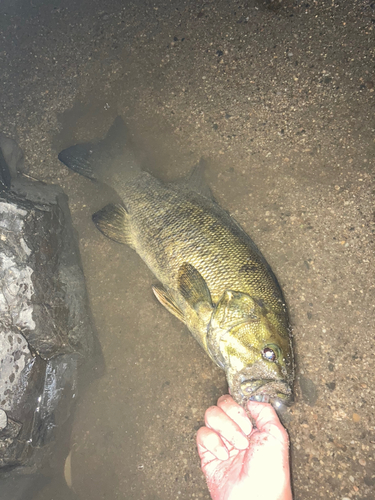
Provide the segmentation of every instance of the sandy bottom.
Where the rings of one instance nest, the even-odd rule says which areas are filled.
[[[374,303],[375,295],[373,266],[374,242],[373,196],[374,190],[374,6],[369,2],[229,1],[81,1],[5,0],[0,5],[1,130],[16,139],[25,152],[28,174],[46,182],[60,184],[68,195],[78,237],[92,310],[105,361],[105,374],[93,381],[78,403],[65,470],[74,499],[174,500],[209,497],[201,471],[195,445],[196,430],[203,424],[205,411],[227,389],[224,375],[198,346],[185,327],[158,304],[150,288],[156,280],[132,250],[104,238],[91,223],[91,214],[113,199],[112,191],[68,171],[57,159],[59,150],[76,143],[103,137],[118,113],[129,127],[139,160],[155,175],[166,181],[185,175],[202,156],[208,160],[207,179],[219,203],[230,211],[256,242],[277,275],[288,302],[293,328],[297,363],[296,398],[289,423],[295,496],[297,500],[346,499],[371,500],[375,489],[374,464]],[[54,479],[34,499],[39,500],[69,498],[62,488],[63,468],[59,466]]]

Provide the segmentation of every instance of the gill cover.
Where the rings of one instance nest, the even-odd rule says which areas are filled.
[[[237,327],[242,324],[253,322],[258,320],[260,307],[248,294],[228,290],[224,292],[212,315],[207,334],[207,347],[212,356],[217,362],[220,367],[225,367],[225,360],[222,351],[222,343],[233,328]]]

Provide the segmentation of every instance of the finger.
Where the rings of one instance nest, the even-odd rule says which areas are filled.
[[[220,397],[216,405],[223,410],[240,428],[245,435],[249,435],[252,430],[252,425],[244,409],[234,401],[232,397],[228,395],[225,395]]]
[[[237,449],[242,450],[246,449],[249,445],[248,440],[237,423],[232,420],[222,409],[216,406],[212,406],[206,410],[205,417],[206,426],[214,430],[224,438]]]
[[[281,423],[274,408],[269,404],[250,401],[248,403],[248,408],[251,415],[255,419],[256,426],[259,431],[264,432],[272,436],[283,444],[289,444],[289,438],[287,432]]]
[[[197,437],[197,443],[198,451],[199,455],[202,460],[206,458],[205,456],[207,452],[211,453],[220,460],[224,460],[228,459],[229,455],[228,451],[226,447],[218,434],[214,431],[206,427],[202,427],[198,430]]]

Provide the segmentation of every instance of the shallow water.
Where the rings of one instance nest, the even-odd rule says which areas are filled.
[[[74,180],[79,183],[79,206],[74,208],[77,229],[83,243],[82,253],[92,307],[106,363],[106,374],[91,385],[79,406],[72,441],[72,475],[75,489],[95,498],[98,489],[110,497],[126,491],[126,498],[165,498],[166,494],[186,498],[195,496],[199,490],[206,490],[199,472],[195,443],[196,430],[203,424],[204,409],[227,391],[224,373],[214,366],[183,325],[160,306],[153,295],[150,285],[157,281],[133,250],[108,240],[98,232],[91,221],[91,214],[114,199],[112,191],[73,174]],[[78,472],[83,465],[92,480],[90,486]],[[138,156],[144,156],[143,164],[154,171],[156,167],[145,157],[143,148]],[[159,132],[159,139],[165,147],[171,142],[167,134]],[[160,177],[169,178],[168,164],[164,171],[160,168]],[[103,474],[103,463],[109,468]],[[90,121],[81,116],[81,121]],[[71,130],[68,123],[66,130]]]
[[[70,441],[61,445],[61,461],[53,462],[56,477],[33,496],[33,500],[72,498],[96,500],[107,498],[156,500],[209,498],[200,469],[195,444],[195,433],[204,420],[204,410],[226,391],[225,376],[208,358],[183,326],[158,304],[150,289],[155,278],[132,250],[102,237],[91,222],[91,214],[113,199],[115,193],[68,171],[57,159],[58,151],[73,144],[103,137],[118,113],[126,120],[140,162],[157,177],[168,181],[185,175],[202,156],[208,159],[207,179],[221,205],[230,211],[256,242],[279,279],[290,309],[297,359],[296,401],[288,428],[291,437],[294,497],[301,500],[357,498],[369,500],[374,495],[374,346],[373,203],[374,181],[373,101],[374,95],[372,9],[366,2],[305,4],[298,2],[162,2],[30,2],[20,1],[1,5],[2,63],[2,130],[17,139],[24,150],[29,174],[50,183],[59,183],[66,191],[77,231],[92,310],[105,362],[105,374],[94,380],[79,400]],[[65,471],[73,489],[63,486],[63,465],[68,451],[72,451]]]

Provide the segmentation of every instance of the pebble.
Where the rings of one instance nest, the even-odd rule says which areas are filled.
[[[358,461],[361,466],[366,466],[366,460],[362,459],[359,459]]]
[[[6,412],[2,409],[0,409],[0,430],[4,429],[7,425],[7,416]]]
[[[355,423],[358,423],[359,422],[361,418],[359,414],[355,413],[354,412],[352,418]]]

